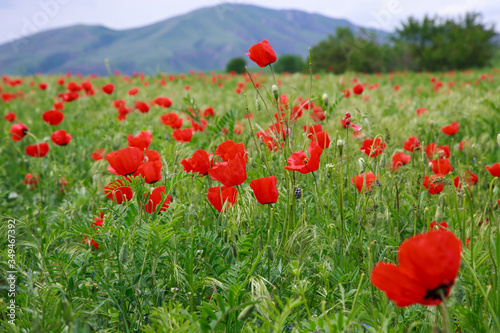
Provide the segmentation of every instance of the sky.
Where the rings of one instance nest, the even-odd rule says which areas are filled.
[[[238,0],[229,2],[220,0],[191,0],[187,1],[169,0],[0,0],[0,44],[7,43],[13,40],[46,30],[78,24],[101,25],[114,29],[124,29],[143,26],[186,13],[202,7],[217,6],[216,9],[220,11],[230,10],[231,3],[251,4],[276,9],[297,9],[312,13],[316,13],[335,18],[343,18],[361,26],[375,28],[391,32],[410,16],[421,18],[426,14],[450,17],[457,17],[469,11],[475,11],[482,14],[485,22],[495,24],[496,30],[500,32],[500,0],[352,0],[344,1],[318,0],[299,1],[289,0]]]

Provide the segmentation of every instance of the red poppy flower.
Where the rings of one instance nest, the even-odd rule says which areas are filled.
[[[39,177],[34,177],[34,175],[30,173],[25,175],[25,180],[22,181],[22,183],[27,185],[28,189],[33,190],[38,183],[39,179]]]
[[[402,243],[398,251],[399,267],[393,264],[380,262],[374,268],[371,275],[371,282],[386,294],[387,298],[395,302],[398,307],[403,307],[418,303],[424,305],[438,305],[443,301],[442,297],[448,297],[459,270],[462,248],[461,242],[452,232],[445,230],[431,230],[426,233],[412,237]]]
[[[267,40],[264,40],[254,45],[249,49],[249,53],[246,53],[252,61],[253,61],[260,67],[264,67],[276,61],[277,57],[271,46]]]
[[[51,110],[44,112],[42,116],[43,120],[47,123],[54,126],[59,124],[63,121],[64,117],[64,115],[61,111],[55,110]]]
[[[131,88],[128,92],[128,95],[131,96],[135,96],[138,92],[139,91],[137,87],[135,87]]]
[[[258,202],[263,205],[264,204],[276,203],[278,199],[279,195],[276,184],[277,184],[277,179],[274,175],[269,177],[266,177],[254,180],[251,181],[250,185]]]
[[[48,86],[47,83],[40,83],[39,85],[39,89],[42,90],[46,90]]]
[[[57,145],[62,146],[66,145],[70,142],[72,138],[71,134],[69,134],[64,130],[58,130],[53,133],[52,132],[51,138],[52,142]]]
[[[406,155],[405,153],[399,152],[401,153],[397,153],[392,156],[392,170],[393,172],[397,170],[402,166],[408,164],[411,159],[411,155]]]
[[[221,187],[212,187],[208,189],[207,197],[211,205],[215,208],[220,212],[224,211],[228,209],[233,206],[236,202],[238,191],[236,188],[232,187],[223,186]]]
[[[154,99],[154,104],[158,105],[159,106],[164,108],[168,108],[172,105],[172,101],[170,98],[166,97],[158,97]]]
[[[444,183],[444,176],[440,174],[436,174],[431,176],[426,176],[424,177],[423,186],[428,190],[430,194],[437,194],[441,192],[444,188],[445,184]]]
[[[441,130],[443,133],[449,136],[453,135],[457,133],[459,129],[459,125],[458,122],[454,121],[449,125],[442,127]]]
[[[145,206],[145,210],[149,213],[151,214],[157,211],[157,206],[163,201],[163,197],[165,193],[165,188],[166,187],[163,186],[155,188],[149,196],[149,198],[148,202]],[[159,211],[159,212],[164,211],[169,207],[171,200],[171,195],[169,194],[164,201]],[[145,199],[147,196],[147,194],[145,194]]]
[[[43,142],[35,145],[28,145],[26,148],[25,153],[30,156],[35,157],[43,157],[47,154],[49,150],[49,146],[47,142]]]
[[[148,150],[150,149],[146,150],[146,156],[145,160],[149,161],[150,162],[155,161],[159,161],[161,160],[161,156],[158,152],[154,150]]]
[[[317,132],[313,138],[312,136],[312,140],[318,143],[319,146],[323,149],[325,149],[329,147],[330,145],[330,139],[327,133],[323,131],[319,132]]]
[[[248,154],[246,149],[243,143],[236,144],[233,140],[226,140],[219,145],[215,150],[215,154],[221,157],[224,162],[228,162],[230,160],[240,155],[244,160],[246,164],[248,160]]]
[[[353,87],[353,93],[357,95],[360,95],[363,91],[364,89],[362,84],[359,83],[357,84]]]
[[[277,151],[278,147],[279,147],[274,138],[269,135],[268,134],[266,131],[260,131],[262,132],[257,132],[256,135],[260,140],[263,144],[267,145],[268,148],[270,152]]]
[[[135,177],[140,175],[144,179],[145,183],[150,184],[154,183],[162,179],[161,172],[162,166],[163,166],[161,161],[157,160],[155,161],[149,161],[144,163],[140,165],[136,172],[132,175]]]
[[[351,122],[351,116],[349,112],[346,112],[345,117],[340,120],[341,125],[345,128],[347,128],[347,126],[351,126],[352,129],[356,132],[358,132],[362,130],[362,127]]]
[[[134,137],[133,135],[129,134],[127,136],[128,143],[129,147],[134,147],[138,148],[143,151],[143,150],[148,148],[151,143],[152,139],[152,134],[148,131],[143,131],[138,134],[138,135]]]
[[[432,221],[430,224],[430,229],[447,230],[448,230],[448,226],[446,222],[440,222],[439,225],[436,221]]]
[[[315,124],[311,126],[310,125],[308,132],[307,130],[307,126],[305,124],[303,127],[304,132],[306,132],[307,131],[307,137],[313,140],[315,133],[323,132],[323,128],[321,124]]]
[[[198,132],[203,132],[207,126],[207,122],[205,119],[201,119],[200,121],[201,123],[198,122],[194,120],[191,120],[191,123],[193,131]]]
[[[363,173],[357,176],[351,178],[351,183],[355,185],[359,193],[365,192],[368,192],[372,184],[377,178],[373,172],[366,172],[368,173]],[[363,187],[366,182],[366,189],[363,189]]]
[[[148,104],[144,102],[140,101],[136,101],[135,104],[135,108],[140,111],[139,112],[143,113],[147,113],[150,109]]]
[[[214,115],[214,109],[211,107],[209,107],[205,109],[203,113],[203,116],[207,118],[209,117],[213,117]]]
[[[344,98],[348,98],[350,95],[350,90],[348,89],[343,89],[342,92],[344,94]]]
[[[108,83],[110,84],[107,84],[102,87],[102,91],[106,94],[112,94],[113,92],[115,87],[114,86],[112,83]]]
[[[133,196],[133,192],[131,186],[125,181],[130,181],[127,177],[126,180],[118,179],[108,184],[104,189],[104,194],[116,204],[121,204],[125,200],[130,201]]]
[[[227,162],[223,162],[215,164],[212,168],[208,170],[208,173],[212,179],[220,182],[225,186],[229,187],[242,184],[246,180],[247,176],[246,171],[246,163],[243,156],[237,155],[235,158],[231,159]]]
[[[190,128],[187,128],[183,129],[179,129],[175,130],[172,134],[173,139],[179,142],[190,142],[193,136],[193,130]]]
[[[416,110],[417,116],[419,116],[427,112],[428,109],[426,108],[419,108]]]
[[[445,159],[441,159],[431,160],[432,166],[432,170],[434,174],[440,174],[445,175],[449,173],[453,170],[453,168],[450,164],[448,159],[446,157]]]
[[[54,102],[53,105],[54,109],[57,110],[64,110],[64,103],[62,102]]]
[[[323,110],[320,105],[316,105],[312,108],[311,112],[312,111],[310,115],[315,122],[318,122],[323,120],[327,117],[326,116]]]
[[[416,136],[412,136],[406,140],[403,145],[403,149],[406,150],[410,152],[414,152],[414,150],[419,148],[419,144],[418,139]]]
[[[107,154],[106,159],[109,162],[108,171],[114,174],[124,176],[129,175],[134,173],[144,161],[144,154],[142,150],[138,148],[134,147],[127,147],[114,152]]]
[[[162,124],[163,124],[172,128],[173,129],[178,129],[182,127],[183,119],[179,117],[176,113],[168,113],[160,116],[161,120]]]
[[[16,114],[12,112],[8,113],[4,116],[5,121],[11,122],[15,121],[16,117]]]
[[[365,139],[360,149],[363,152],[370,157],[375,157],[380,155],[386,147],[386,145],[382,140],[381,138],[376,138],[374,139]]]
[[[323,149],[319,146],[317,142],[311,141],[308,151],[310,156],[309,159],[303,151],[293,152],[287,161],[288,165],[284,168],[291,171],[297,171],[304,174],[318,170],[320,162],[320,157],[323,151]]]
[[[11,139],[14,141],[19,141],[27,135],[28,130],[27,126],[21,123],[11,125],[10,132],[12,134]]]
[[[450,149],[448,145],[440,146],[434,143],[427,144],[424,150],[429,160],[431,160],[437,158],[449,158],[451,155]]]
[[[88,81],[85,81],[81,83],[81,89],[82,87],[85,91],[89,91],[93,90],[93,88],[92,83]]]
[[[500,177],[500,163],[496,163],[490,166],[485,166],[486,170],[493,176],[496,177]]]
[[[103,155],[105,151],[106,150],[102,148],[98,148],[96,151],[91,154],[91,158],[96,161],[103,159]]]
[[[464,144],[468,147],[469,145],[470,147],[470,145],[469,141],[460,141],[459,144],[459,150],[462,151],[464,150]]]
[[[194,153],[192,157],[187,160],[185,159],[182,160],[181,163],[183,166],[185,172],[196,172],[202,175],[206,175],[211,166],[208,153],[201,148]]]

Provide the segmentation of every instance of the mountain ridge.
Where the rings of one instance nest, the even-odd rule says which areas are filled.
[[[177,16],[145,26],[121,30],[115,30],[99,25],[76,25],[44,31],[28,37],[24,40],[16,42],[18,53],[10,42],[0,45],[0,73],[5,74],[19,74],[21,68],[23,74],[45,73],[49,74],[69,71],[102,74],[106,73],[104,59],[109,59],[113,69],[119,69],[125,72],[143,71],[149,74],[160,72],[185,72],[189,70],[204,70],[223,69],[230,59],[237,56],[244,56],[250,46],[264,39],[268,39],[278,55],[291,54],[307,55],[308,49],[335,32],[337,27],[349,27],[358,33],[362,29],[345,19],[337,19],[293,9],[283,9],[279,10],[244,4],[221,4],[215,6],[201,8],[186,14]],[[382,36],[388,36],[387,32],[376,30],[370,30]]]

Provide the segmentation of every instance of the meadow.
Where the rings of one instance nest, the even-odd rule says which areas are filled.
[[[500,332],[500,251],[498,182],[500,155],[498,136],[500,125],[500,74],[494,68],[440,73],[335,74],[273,74],[267,69],[247,75],[203,73],[143,75],[112,72],[106,77],[74,75],[3,77],[1,95],[2,124],[0,182],[2,221],[0,228],[2,329],[9,332]],[[380,262],[398,264],[399,245],[418,234],[436,236],[454,234],[460,242],[456,278],[430,296],[435,305],[420,305],[408,292],[422,293],[415,279],[410,282],[385,276],[390,290],[400,290],[408,304],[394,302],[372,282],[374,267]],[[423,255],[415,274],[429,276],[450,266],[439,240],[410,255]],[[16,301],[13,320],[11,302]]]

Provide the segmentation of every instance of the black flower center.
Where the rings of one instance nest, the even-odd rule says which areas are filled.
[[[451,283],[447,284],[442,284],[440,285],[436,288],[432,290],[427,290],[426,294],[424,298],[425,299],[430,299],[435,300],[439,299],[444,300],[444,299],[448,293],[449,289],[453,284],[454,283]]]

